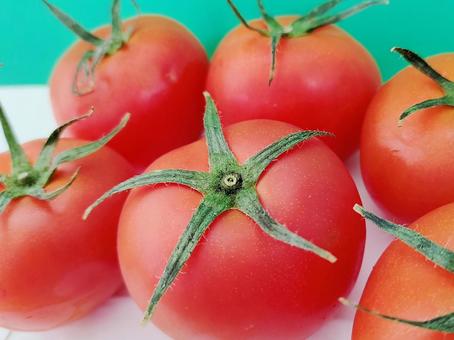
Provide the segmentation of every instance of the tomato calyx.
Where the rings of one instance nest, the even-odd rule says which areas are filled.
[[[117,127],[105,136],[96,141],[89,143],[61,152],[54,157],[54,152],[61,135],[66,128],[75,123],[91,116],[93,109],[86,114],[69,121],[53,131],[43,146],[35,164],[31,164],[21,146],[18,142],[2,108],[0,104],[0,121],[10,152],[12,164],[12,170],[10,175],[0,175],[0,182],[3,186],[3,191],[0,191],[0,213],[4,211],[8,204],[13,200],[20,197],[29,196],[42,200],[50,200],[54,199],[67,190],[72,184],[78,176],[79,169],[76,170],[68,181],[62,186],[51,192],[47,192],[43,189],[51,179],[53,174],[61,164],[67,163],[87,156],[97,151],[112,139],[126,124],[129,118],[129,114],[125,115]]]
[[[103,195],[86,210],[83,219],[87,218],[93,209],[112,195],[131,189],[148,185],[163,183],[171,183],[185,185],[201,193],[203,197],[199,205],[173,251],[154,291],[144,316],[144,321],[149,320],[158,302],[173,282],[192,253],[207,229],[218,216],[229,210],[235,209],[242,212],[256,222],[259,227],[272,238],[312,253],[332,263],[337,260],[334,255],[292,232],[283,225],[273,219],[261,204],[256,189],[257,182],[266,168],[281,155],[299,144],[313,137],[330,135],[329,133],[318,131],[303,131],[290,134],[265,148],[240,165],[230,149],[224,135],[216,106],[209,94],[205,91],[206,107],[204,117],[204,122],[206,141],[208,148],[209,172],[202,172],[176,169],[168,170],[157,170],[134,177],[118,185]]]
[[[416,112],[421,110],[439,106],[447,106],[454,107],[454,82],[447,79],[429,65],[425,60],[415,53],[407,49],[396,47],[391,50],[398,53],[419,71],[435,81],[444,91],[445,95],[439,98],[430,99],[414,105],[409,108],[402,113],[399,119],[400,126],[404,120]]]
[[[437,244],[415,231],[402,225],[396,224],[386,220],[366,210],[359,205],[355,205],[354,210],[363,217],[373,222],[376,226],[394,236],[399,240],[407,245],[417,252],[421,254],[428,260],[451,273],[454,273],[454,252]],[[449,333],[454,333],[454,312],[445,315],[439,316],[429,320],[419,321],[409,320],[383,314],[360,305],[354,304],[344,298],[339,298],[339,302],[347,306],[351,306],[359,310],[381,318],[431,330]]]
[[[131,29],[122,32],[122,24],[120,14],[120,0],[113,0],[111,9],[112,19],[112,32],[110,37],[106,39],[102,39],[91,33],[66,14],[51,4],[46,0],[42,0],[55,16],[68,28],[80,38],[94,46],[93,50],[86,51],[79,62],[75,72],[72,87],[73,94],[80,96],[93,92],[95,87],[95,71],[98,64],[107,56],[112,56],[124,46],[129,40],[133,32]],[[139,13],[141,13],[135,0],[131,0]]]
[[[342,2],[342,0],[329,0],[315,8],[305,15],[299,17],[289,25],[285,26],[279,23],[277,19],[269,14],[266,10],[262,0],[257,0],[257,4],[263,19],[267,25],[267,29],[263,29],[255,27],[249,24],[243,16],[232,0],[227,0],[234,13],[243,25],[248,29],[254,31],[263,36],[271,39],[271,67],[269,77],[269,85],[271,85],[275,75],[277,59],[277,48],[282,38],[296,38],[304,36],[319,28],[328,25],[334,24],[363,10],[369,7],[377,5],[388,4],[389,0],[371,0],[365,1],[351,8],[336,14],[329,15],[328,12]]]

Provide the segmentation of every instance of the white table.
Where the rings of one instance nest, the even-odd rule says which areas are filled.
[[[142,313],[125,292],[120,292],[86,317],[68,325],[48,332],[30,333],[13,332],[7,340],[122,340],[126,339],[141,340],[161,340],[170,339],[151,324],[144,327],[140,325]],[[37,138],[47,137],[55,126],[49,101],[47,86],[15,86],[13,87],[0,87],[0,100],[21,142],[23,142]],[[368,223],[367,228],[367,238],[364,262],[356,285],[350,296],[351,300],[358,301],[369,274],[373,265],[391,239],[390,237]],[[346,340],[350,338],[354,310],[343,306],[310,340]],[[358,155],[354,155],[347,163],[350,170],[356,182],[365,206],[375,212],[380,213],[379,209],[374,205],[366,191],[360,177]],[[0,340],[7,336],[8,331],[0,328]],[[4,139],[0,138],[0,150],[6,150],[6,145]]]

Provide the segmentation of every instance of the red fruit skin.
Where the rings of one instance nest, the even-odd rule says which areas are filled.
[[[454,108],[445,106],[419,111],[404,120],[402,126],[398,125],[400,115],[412,105],[430,99],[442,97],[443,93],[438,84],[411,66],[400,72],[380,89],[369,108],[363,125],[361,145],[361,170],[368,191],[378,204],[400,223],[408,223],[439,207],[454,201],[454,191],[452,187],[454,178]],[[427,58],[428,63],[449,79],[454,79],[454,52]]]
[[[336,137],[325,142],[342,158],[346,158],[358,148],[360,130],[367,107],[380,85],[381,79],[377,65],[366,49],[343,30],[335,26],[330,25],[315,30],[303,37],[282,39],[277,49],[277,61],[275,77],[270,87],[268,82],[271,59],[270,39],[240,26],[231,31],[221,42],[212,59],[207,81],[207,88],[215,100],[222,114],[223,124],[230,124],[245,120],[262,118],[284,121],[295,125],[303,129],[318,129],[334,133]],[[287,25],[297,18],[288,16],[277,18],[282,24]],[[257,20],[250,23],[256,27],[266,28],[264,20]]]
[[[83,54],[94,47],[80,40],[68,50],[57,63],[50,80],[50,92],[52,104],[57,122],[62,123],[87,111],[93,105],[96,111],[92,119],[70,126],[68,130],[71,136],[91,140],[114,127],[126,112],[132,113],[131,119],[127,127],[109,144],[139,169],[143,169],[159,155],[197,139],[202,131],[203,94],[208,67],[208,59],[200,42],[184,27],[175,21],[166,17],[146,15],[124,21],[123,30],[133,29],[133,33],[128,43],[112,56],[106,58],[97,66],[95,74],[95,87],[92,93],[81,96],[73,95],[72,85],[77,66]],[[95,31],[95,35],[106,38],[110,35],[110,27],[105,26]]]
[[[454,302],[454,275],[446,270],[436,266],[423,256],[396,239],[385,251],[376,264],[369,278],[360,302],[361,305],[382,313],[410,320],[417,320],[424,321],[453,312]],[[393,340],[409,339],[416,340],[454,340],[454,334],[443,333],[419,328],[381,319],[362,312],[357,312],[354,320],[352,340],[380,340],[384,339]],[[454,233],[454,202],[435,210],[420,218],[410,226],[431,240],[453,251],[454,247],[453,237]]]
[[[157,306],[153,321],[165,332],[176,339],[301,339],[313,334],[338,306],[337,298],[349,292],[356,279],[362,260],[365,237],[364,221],[352,209],[353,204],[360,201],[355,185],[342,162],[323,142],[313,139],[285,154],[270,165],[259,181],[257,187],[260,200],[272,216],[291,230],[338,256],[338,263],[332,264],[314,255],[273,239],[262,231],[254,222],[239,211],[228,211],[215,220],[172,286]],[[118,246],[121,269],[129,292],[138,305],[144,309],[172,251],[201,199],[200,194],[181,185],[159,185],[134,189],[128,198],[120,220]],[[290,133],[298,131],[296,127],[278,121],[256,120],[239,123],[226,128],[226,139],[240,163],[278,139]],[[201,171],[208,171],[207,150],[204,139],[167,153],[153,163],[147,170],[178,168]]]
[[[14,330],[27,331],[42,331],[57,327],[84,316],[115,293],[122,284],[116,252],[116,238],[119,215],[126,196],[120,195],[107,202],[86,221],[82,221],[82,215],[87,206],[112,186],[133,175],[133,168],[119,154],[105,147],[94,154],[82,159],[60,166],[45,189],[51,191],[65,184],[80,166],[79,175],[68,190],[52,201],[41,201],[31,197],[25,197],[13,200],[0,217],[0,326]],[[23,145],[27,155],[34,163],[45,140],[36,140]],[[87,143],[79,140],[61,139],[57,148],[57,152]],[[9,153],[1,153],[0,158],[0,173],[9,174],[11,165]]]

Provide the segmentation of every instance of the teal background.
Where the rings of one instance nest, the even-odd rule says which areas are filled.
[[[424,56],[451,50],[454,46],[452,16],[454,12],[454,0],[391,0],[390,5],[373,7],[339,24],[366,46],[377,60],[385,78],[389,77],[405,65],[404,61],[389,51],[392,46],[400,46],[412,49]],[[46,83],[53,65],[61,54],[76,40],[75,36],[59,23],[39,0],[1,0],[0,9],[0,61],[4,66],[0,73],[0,84],[17,84]],[[229,8],[225,0],[138,0],[143,13],[157,13],[170,16],[182,22],[201,40],[211,54],[224,34],[236,25],[238,21]],[[52,3],[70,15],[87,28],[91,29],[109,22],[111,0],[53,0]],[[303,14],[323,0],[264,0],[269,12],[273,14]],[[259,16],[255,0],[235,0],[238,6],[246,18],[251,19]],[[123,19],[135,15],[135,9],[128,0],[124,0],[122,6]],[[340,9],[358,4],[362,0],[345,0]]]

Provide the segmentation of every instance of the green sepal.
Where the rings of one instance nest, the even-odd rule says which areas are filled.
[[[11,155],[12,167],[12,171],[18,172],[22,170],[30,170],[32,167],[26,155],[22,148],[18,142],[16,137],[6,117],[5,113],[1,104],[0,105],[0,120],[3,132],[9,148]],[[4,176],[1,182],[4,182],[8,179]]]
[[[337,261],[337,258],[329,252],[321,248],[292,232],[284,226],[273,219],[260,203],[256,190],[251,188],[248,190],[244,190],[239,193],[236,199],[236,205],[238,209],[248,216],[258,224],[264,232],[273,238],[287,244],[315,254],[328,262],[333,263]]]
[[[331,0],[320,6],[308,14],[297,19],[290,25],[291,29],[289,35],[291,37],[298,37],[303,36],[321,27],[337,23],[362,11],[370,7],[378,5],[385,5],[390,2],[387,0],[373,0],[365,1],[351,8],[339,13],[331,15],[326,15],[328,11],[337,6],[342,1],[336,0]]]
[[[222,196],[214,194],[208,194],[201,202],[192,217],[188,225],[179,240],[171,255],[162,275],[159,280],[157,285],[150,300],[144,315],[143,321],[148,321],[151,317],[156,305],[173,282],[189,258],[205,232],[214,220],[222,213],[232,208],[232,202],[225,200]]]
[[[55,149],[63,131],[69,126],[79,121],[87,118],[92,114],[92,110],[86,114],[71,120],[54,130],[44,144],[39,155],[37,160],[34,165],[30,163],[24,151],[13,132],[4,112],[0,104],[0,119],[9,148],[12,162],[12,167],[10,175],[0,174],[0,180],[4,187],[3,191],[0,192],[0,212],[3,212],[9,203],[14,199],[26,196],[34,197],[40,200],[50,200],[54,199],[67,190],[73,183],[76,179],[79,172],[78,168],[66,183],[52,192],[46,192],[44,189],[51,179],[53,174],[61,164],[73,161],[87,156],[97,151],[111,140],[126,124],[129,118],[128,113],[115,128],[105,136],[96,141],[88,143],[72,149],[66,150],[54,156]]]
[[[76,21],[46,0],[42,0],[44,3],[58,19],[61,22],[81,39],[95,46],[98,46],[102,44],[104,40],[94,35],[79,24]]]
[[[254,181],[257,181],[265,169],[274,161],[285,152],[288,151],[297,145],[307,140],[317,137],[333,136],[333,134],[323,131],[306,130],[287,135],[279,140],[268,146],[255,155],[250,158],[246,161],[244,166]]]
[[[84,218],[88,216],[95,207],[114,194],[142,186],[164,183],[173,183],[187,186],[202,193],[203,198],[175,248],[159,281],[155,288],[143,320],[149,320],[159,300],[174,281],[181,269],[189,258],[200,239],[216,217],[226,211],[233,209],[240,210],[255,221],[265,233],[277,240],[310,252],[330,262],[336,261],[335,256],[292,232],[272,218],[261,204],[256,191],[256,186],[260,176],[270,163],[287,151],[310,138],[328,134],[320,131],[307,131],[291,134],[284,137],[253,156],[243,166],[239,163],[229,147],[224,135],[217,109],[214,102],[208,93],[204,93],[206,104],[204,119],[205,134],[208,151],[209,173],[184,170],[158,170],[134,177],[121,183],[107,192],[97,200],[85,211]]]
[[[370,212],[369,212],[359,205],[355,205],[354,210],[364,218],[371,221],[381,229],[392,235],[428,259],[428,260],[454,274],[454,252],[437,244],[415,231],[402,225],[396,224],[386,220]]]
[[[257,0],[257,4],[263,19],[267,25],[267,31],[250,25],[243,16],[232,0],[227,0],[234,13],[243,25],[248,29],[256,32],[263,36],[271,38],[271,64],[269,76],[269,87],[272,83],[276,72],[277,56],[277,52],[280,41],[284,38],[296,38],[304,36],[317,29],[327,25],[334,24],[358,13],[372,6],[388,4],[389,0],[371,0],[365,1],[349,9],[334,15],[327,15],[328,12],[342,2],[342,0],[329,0],[313,9],[308,14],[301,16],[287,26],[281,25],[275,17],[271,16],[266,10],[262,0]]]
[[[134,188],[157,184],[171,184],[169,183],[184,185],[189,187],[202,193],[206,192],[209,181],[209,178],[207,174],[199,172],[184,170],[158,170],[133,177],[121,183],[105,193],[86,209],[83,216],[84,221],[88,217],[95,208],[110,197],[116,194],[130,190]]]
[[[419,321],[410,320],[384,314],[378,312],[362,306],[357,304],[352,303],[344,298],[339,298],[339,301],[344,305],[353,307],[361,311],[383,319],[387,320],[401,323],[425,329],[447,333],[454,333],[454,312],[445,315],[439,316],[429,320]]]
[[[429,99],[420,103],[418,103],[405,110],[399,117],[399,125],[402,125],[404,120],[418,111],[439,106],[447,106],[454,107],[454,83],[443,76],[429,65],[425,60],[415,53],[407,49],[396,47],[391,50],[398,53],[419,71],[436,82],[444,91],[444,97]]]

